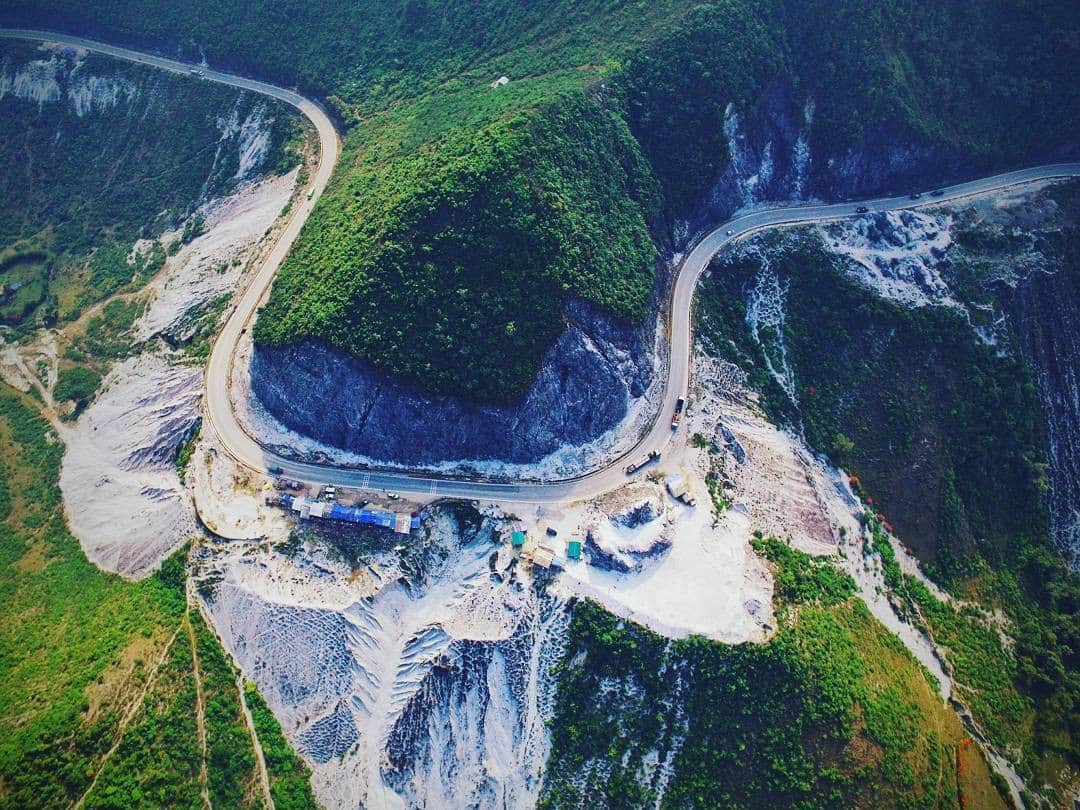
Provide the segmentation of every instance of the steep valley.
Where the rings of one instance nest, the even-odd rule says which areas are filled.
[[[0,807],[368,808],[1065,807],[1080,800],[1080,353],[1080,180],[1044,181],[956,199],[929,194],[938,184],[1028,162],[1077,159],[1076,16],[1058,4],[876,4],[776,1],[721,4],[411,0],[296,5],[111,0],[89,10],[65,0],[11,0],[0,23],[58,24],[191,61],[176,75],[59,45],[0,42],[1,156],[0,260]],[[735,213],[902,193],[907,210],[845,209],[843,219],[733,233],[696,284],[689,347],[672,335],[673,279],[699,236]],[[306,124],[276,100],[201,80],[225,66],[319,98],[342,131],[336,170]],[[203,394],[219,381],[251,454],[236,451]],[[537,497],[620,458],[601,488]],[[663,391],[672,353],[689,351],[689,379]],[[662,453],[624,455],[660,419]],[[204,371],[222,345],[230,347],[222,374]]]

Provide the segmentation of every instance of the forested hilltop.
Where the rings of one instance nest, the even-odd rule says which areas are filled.
[[[1080,105],[1070,71],[1080,49],[1074,10],[1065,2],[877,3],[776,0],[700,6],[679,0],[644,3],[497,0],[479,5],[453,0],[276,3],[253,6],[233,0],[176,4],[142,0],[113,0],[91,7],[68,0],[14,0],[2,15],[5,23],[40,25],[139,45],[254,74],[325,97],[349,130],[341,167],[280,275],[255,333],[259,342],[281,345],[313,336],[368,360],[385,371],[408,375],[420,389],[500,402],[520,395],[534,376],[544,350],[562,328],[561,305],[582,297],[621,319],[641,319],[648,311],[658,247],[669,245],[676,217],[685,217],[715,182],[729,159],[724,125],[732,111],[751,118],[778,89],[796,102],[812,101],[813,187],[830,190],[833,164],[884,138],[960,158],[943,164],[955,173],[1066,154]],[[864,191],[899,179],[887,176],[851,184]],[[502,74],[509,84],[490,86]]]

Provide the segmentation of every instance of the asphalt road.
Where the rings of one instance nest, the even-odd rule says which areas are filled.
[[[678,398],[686,395],[692,354],[691,303],[696,284],[712,257],[730,242],[768,228],[819,223],[858,215],[857,208],[864,206],[871,211],[897,210],[944,203],[1037,180],[1080,175],[1080,163],[1040,166],[1001,174],[943,188],[940,196],[930,197],[927,189],[918,201],[902,196],[824,205],[796,205],[764,209],[738,216],[699,238],[680,264],[670,303],[670,363],[662,408],[655,423],[631,451],[608,466],[575,478],[553,481],[503,482],[472,480],[371,469],[359,470],[295,461],[267,451],[243,430],[232,411],[228,390],[232,359],[239,339],[269,289],[274,276],[327,183],[338,158],[341,143],[327,114],[315,103],[290,90],[246,78],[77,37],[38,31],[0,29],[0,37],[57,42],[186,75],[194,67],[205,71],[203,79],[271,96],[294,106],[316,126],[321,148],[319,166],[312,182],[315,192],[311,201],[303,195],[275,246],[252,276],[215,343],[207,366],[206,423],[215,430],[222,445],[238,462],[259,471],[280,466],[285,476],[309,482],[410,494],[424,498],[438,496],[517,503],[552,503],[591,497],[624,483],[627,459],[636,459],[651,451],[663,451],[675,432],[670,429],[670,417]]]

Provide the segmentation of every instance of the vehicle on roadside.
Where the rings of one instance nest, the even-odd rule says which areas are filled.
[[[322,496],[323,496],[324,501],[333,503],[336,499],[336,487],[333,485],[328,485],[323,488]]]
[[[912,200],[916,200],[921,198],[922,194],[919,192],[913,192],[908,196]]]
[[[315,191],[314,187],[310,187],[312,188],[309,188],[306,195],[308,200],[310,200],[313,198]]]
[[[682,413],[685,403],[685,398],[679,397],[676,403],[672,419],[671,426],[671,430],[677,430],[681,420]]]
[[[869,209],[867,206],[861,205],[855,208],[855,212],[861,214],[868,213]]]
[[[945,194],[944,190],[938,189],[930,192],[930,197],[941,197]]]
[[[273,466],[268,468],[269,475],[279,476],[283,474],[283,469],[278,466]]]
[[[733,231],[732,229],[728,229],[727,231],[726,229],[726,235],[729,236],[733,235]]]
[[[392,501],[398,500],[401,496],[399,494],[392,492],[387,492],[387,498]]]
[[[647,465],[659,459],[661,454],[657,451],[652,451],[639,460],[628,465],[625,471],[627,475],[632,475]]]

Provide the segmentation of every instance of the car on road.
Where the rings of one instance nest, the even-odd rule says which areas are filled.
[[[727,231],[726,229],[726,235],[729,236],[733,235],[733,231],[732,229],[728,229]]]
[[[939,189],[931,192],[929,196],[935,197],[939,197],[944,196],[945,193],[944,190]]]
[[[862,205],[855,208],[855,212],[861,214],[868,213],[869,209],[867,206]]]
[[[921,198],[922,194],[919,192],[913,192],[908,196],[912,200],[916,200]]]
[[[268,468],[269,475],[279,476],[283,474],[283,469],[278,466],[272,466]]]

